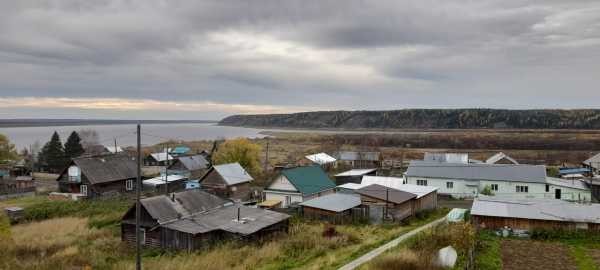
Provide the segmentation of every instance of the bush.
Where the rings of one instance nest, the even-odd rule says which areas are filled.
[[[494,195],[492,191],[490,186],[488,185],[487,184],[481,192],[482,195],[491,196],[493,196]]]
[[[373,269],[389,270],[393,269],[412,270],[422,270],[439,269],[433,265],[431,258],[424,259],[423,255],[424,256],[431,257],[424,254],[422,252],[418,253],[410,250],[404,249],[397,253],[393,253],[389,254],[377,259],[373,263]]]

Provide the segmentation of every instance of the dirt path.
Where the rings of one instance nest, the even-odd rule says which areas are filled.
[[[501,253],[504,270],[545,270],[549,269],[558,270],[577,270],[576,264],[573,258],[569,254],[569,248],[559,243],[552,243],[524,240],[503,240],[501,244]]]

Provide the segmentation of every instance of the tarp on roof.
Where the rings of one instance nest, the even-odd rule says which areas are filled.
[[[115,181],[136,178],[137,176],[137,164],[134,158],[129,157],[126,155],[118,154],[116,155],[106,155],[74,158],[73,163],[80,168],[81,172],[86,176],[89,181],[93,184],[103,183]]]
[[[325,153],[316,153],[318,154],[307,155],[306,158],[311,161],[317,164],[322,165],[323,165],[336,162],[337,160],[333,157]]]
[[[410,200],[417,198],[417,195],[415,194],[399,190],[375,184],[370,185],[357,190],[355,192],[362,195],[394,203],[399,204],[403,203]]]
[[[342,212],[351,209],[360,205],[361,201],[360,197],[356,195],[339,193],[334,193],[319,197],[300,203],[300,205],[334,212]]]
[[[448,179],[482,180],[503,181],[526,182],[537,183],[545,183],[546,179],[546,171],[545,166],[541,165],[486,164],[472,164],[450,163],[435,163],[412,160],[405,175],[412,177],[427,177]]]
[[[374,168],[372,169],[354,169],[343,172],[336,175],[335,176],[335,177],[354,176],[359,176],[368,174],[376,171],[378,169]]]
[[[254,180],[250,174],[248,174],[246,170],[238,163],[228,163],[230,164],[225,164],[212,166],[215,169],[228,185],[234,185],[242,183],[249,182]]]
[[[286,169],[281,172],[301,194],[308,195],[328,190],[335,188],[335,184],[326,174],[321,167],[317,166],[307,166],[303,167],[299,167],[290,169]]]

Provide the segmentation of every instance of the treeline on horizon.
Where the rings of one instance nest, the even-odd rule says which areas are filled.
[[[353,129],[359,128],[372,129],[600,129],[600,109],[554,110],[555,109],[529,110],[483,109],[405,109],[401,110],[381,111],[330,111],[308,112],[288,114],[244,115],[236,115],[225,118],[219,122],[220,125],[258,127],[318,128],[330,128]]]

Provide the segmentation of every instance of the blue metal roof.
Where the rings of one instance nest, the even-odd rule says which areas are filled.
[[[559,171],[559,173],[563,175],[566,174],[571,174],[588,173],[592,171],[588,168],[560,168]]]
[[[178,146],[173,149],[172,149],[171,153],[174,154],[184,154],[192,150],[190,148],[186,146]]]

